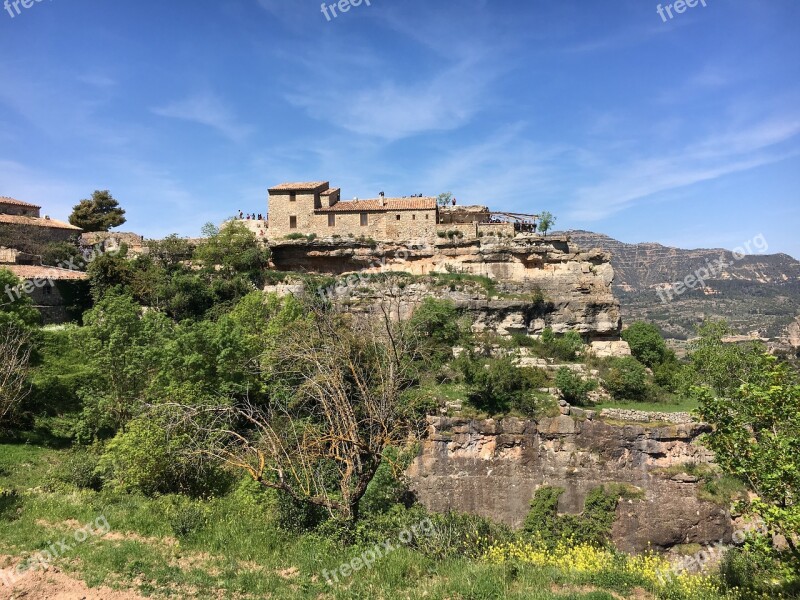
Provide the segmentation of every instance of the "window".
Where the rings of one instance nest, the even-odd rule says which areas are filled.
[[[43,294],[46,295],[52,295],[52,287],[48,285],[47,285],[43,287]]]
[[[399,214],[396,215],[396,220],[400,221],[399,220],[401,219],[401,215]]]
[[[414,214],[412,214],[412,220],[415,221],[416,219],[416,215]]]
[[[297,227],[297,217],[295,216],[290,216],[289,219],[289,225],[290,229],[296,229]]]
[[[429,216],[427,213],[425,216],[426,220],[429,220]]]
[[[363,226],[367,226],[368,224],[368,214],[366,213],[361,213],[360,216],[360,225]]]
[[[328,217],[328,226],[330,227],[334,227],[336,223],[336,215],[334,214],[329,214]]]
[[[296,200],[296,194],[295,192],[291,192],[289,195],[290,202],[295,202]]]

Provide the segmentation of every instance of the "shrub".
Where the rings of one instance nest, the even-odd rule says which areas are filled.
[[[541,387],[546,380],[546,376],[540,369],[526,368],[519,368],[510,357],[481,360],[470,357],[459,360],[458,364],[464,373],[465,382],[469,385],[469,401],[478,408],[494,414],[507,412],[512,408],[521,407],[530,410],[526,402],[531,396],[534,389]]]
[[[588,403],[588,394],[597,388],[597,382],[590,379],[586,380],[581,375],[566,367],[561,367],[556,374],[555,383],[556,387],[560,390],[562,396],[568,403],[580,406],[584,405]]]
[[[604,386],[616,400],[625,401],[641,401],[648,395],[649,390],[646,368],[633,357],[621,357],[612,359],[608,370],[604,378]]]
[[[624,330],[621,335],[622,339],[628,343],[631,349],[632,356],[648,367],[652,368],[662,363],[667,359],[669,352],[658,327],[649,323],[639,321],[634,323]]]
[[[276,497],[276,522],[279,527],[287,531],[294,533],[301,533],[311,531],[323,523],[326,519],[327,515],[323,509],[316,505],[298,500],[286,493],[278,490]]]
[[[449,300],[441,300],[428,297],[418,306],[412,315],[409,323],[416,334],[427,341],[428,348],[436,359],[440,360],[447,356],[452,356],[452,347],[458,343],[463,334],[459,321],[460,314],[454,303]]]
[[[196,533],[207,526],[209,522],[209,511],[207,506],[200,501],[192,500],[182,496],[170,496],[166,501],[166,512],[167,520],[174,535],[179,538],[186,538]]]
[[[782,552],[775,549],[770,538],[763,536],[753,535],[746,540],[744,547],[731,549],[724,554],[720,566],[720,574],[724,583],[730,588],[738,588],[741,598],[796,598],[800,596],[800,568],[787,551]]]
[[[580,335],[575,331],[569,331],[560,337],[556,336],[551,328],[547,328],[542,332],[541,341],[546,351],[549,355],[562,360],[571,361],[575,360],[578,353],[583,347],[583,341]]]
[[[13,520],[16,516],[17,510],[21,503],[21,499],[19,495],[15,490],[0,488],[0,519],[7,520]]]
[[[100,457],[95,454],[85,449],[71,450],[59,467],[57,476],[59,480],[75,486],[80,489],[89,489],[98,491],[102,488],[103,480],[99,473],[98,469]]]

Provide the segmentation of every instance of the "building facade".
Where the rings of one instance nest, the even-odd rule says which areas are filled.
[[[284,238],[293,234],[314,235],[321,237],[363,237],[378,240],[410,240],[436,237],[438,214],[436,199],[431,197],[389,198],[381,196],[377,199],[341,201],[341,189],[330,187],[328,182],[308,182],[304,183],[285,183],[269,189],[269,206],[268,235],[270,239]]]
[[[79,235],[83,230],[65,222],[53,219],[48,216],[40,217],[41,206],[6,197],[0,197],[0,246],[15,248],[28,252],[36,253],[41,247],[51,243],[67,241]]]

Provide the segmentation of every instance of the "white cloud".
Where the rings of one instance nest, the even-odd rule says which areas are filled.
[[[251,133],[252,129],[240,123],[232,113],[217,96],[209,93],[202,93],[174,102],[162,107],[152,108],[152,112],[160,116],[195,122],[213,128],[229,139],[236,142],[242,141]]]

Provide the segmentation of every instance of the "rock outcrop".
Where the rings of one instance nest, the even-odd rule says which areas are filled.
[[[728,542],[732,533],[730,518],[725,508],[699,498],[700,483],[696,477],[676,471],[675,467],[687,463],[709,463],[712,458],[711,453],[695,441],[708,427],[697,423],[671,425],[611,424],[597,418],[581,420],[564,414],[536,422],[512,418],[477,421],[463,418],[429,417],[429,431],[419,455],[408,471],[416,495],[423,504],[435,511],[456,510],[478,514],[516,527],[523,523],[536,489],[545,485],[565,488],[558,505],[561,512],[582,512],[585,497],[590,490],[605,483],[627,483],[642,490],[644,499],[620,501],[613,529],[613,540],[621,550],[636,552],[648,549],[667,549],[679,544]]]
[[[592,341],[618,341],[621,324],[619,305],[610,288],[614,276],[609,254],[598,251],[580,251],[570,247],[568,238],[519,235],[513,238],[486,237],[466,241],[443,239],[435,243],[401,244],[348,239],[304,240],[285,240],[271,244],[274,265],[278,270],[315,272],[347,277],[326,291],[328,295],[347,302],[352,311],[365,310],[391,296],[400,306],[401,313],[408,312],[427,296],[451,298],[458,307],[472,314],[474,331],[490,331],[505,335],[516,333],[537,334],[548,326],[558,334],[574,329]],[[395,286],[390,290],[369,275],[389,272],[405,272],[417,278],[401,287]],[[437,278],[436,274],[486,277],[492,281],[492,290],[462,280]]]

